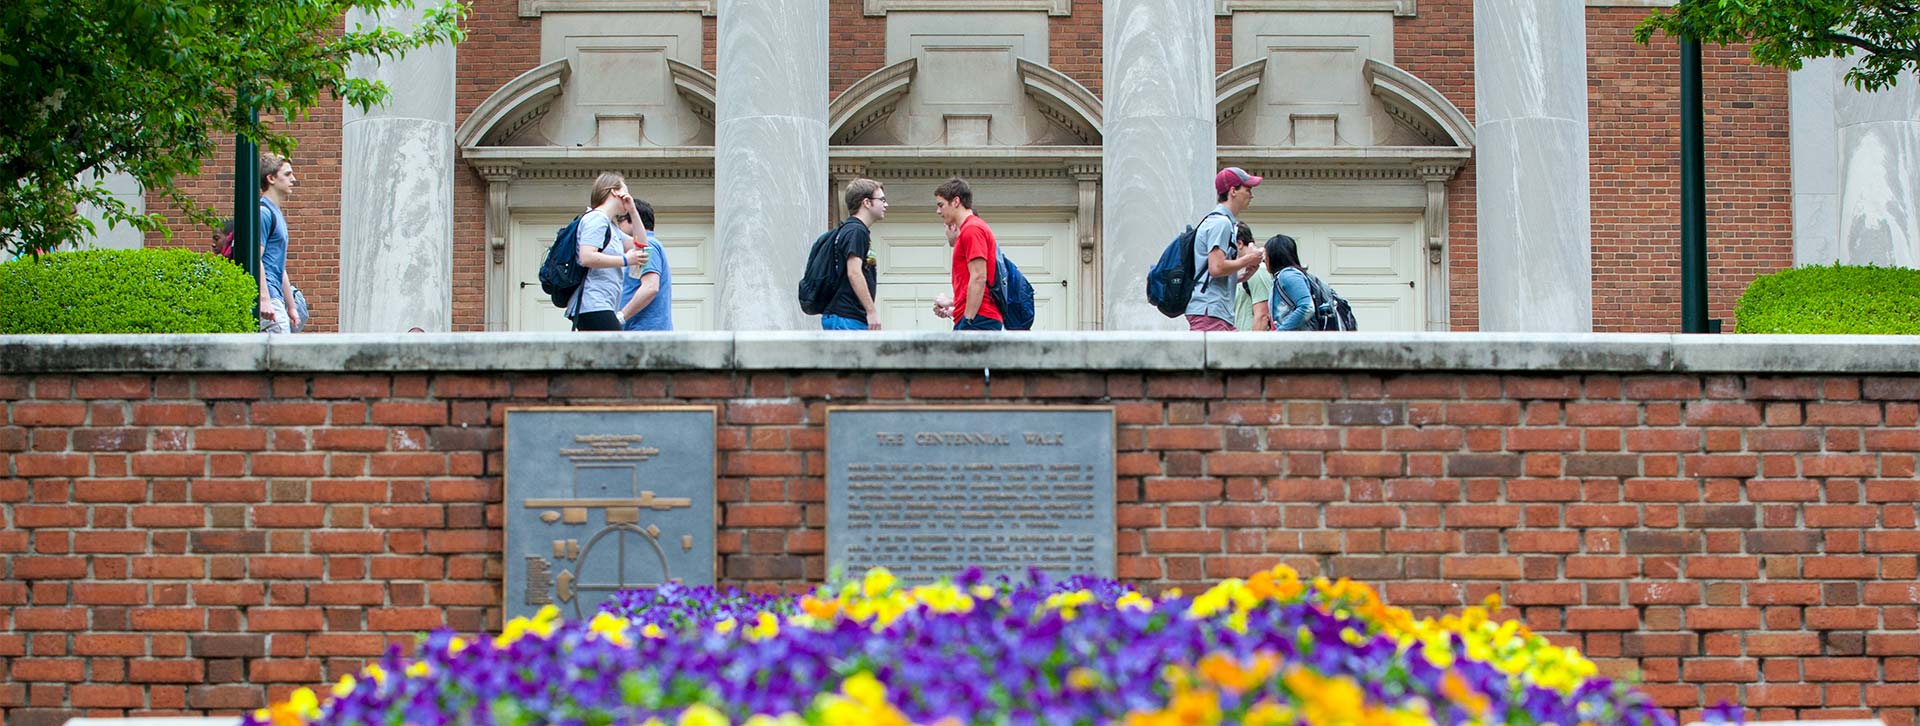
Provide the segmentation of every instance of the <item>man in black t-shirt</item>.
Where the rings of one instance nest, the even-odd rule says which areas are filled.
[[[822,328],[826,330],[880,330],[881,324],[875,301],[877,281],[877,265],[871,249],[871,227],[886,217],[887,201],[883,187],[874,180],[862,178],[851,182],[846,189],[844,199],[850,217],[840,228],[837,244],[846,261],[847,284],[841,286],[822,314]]]

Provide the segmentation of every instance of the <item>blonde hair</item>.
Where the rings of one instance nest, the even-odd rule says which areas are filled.
[[[271,186],[269,180],[276,174],[288,163],[289,159],[270,152],[262,152],[258,158],[259,174],[259,191],[264,192]]]
[[[626,184],[624,177],[616,172],[608,171],[600,174],[594,183],[590,197],[590,207],[598,208],[614,191]]]

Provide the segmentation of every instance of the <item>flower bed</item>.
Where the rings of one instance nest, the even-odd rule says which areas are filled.
[[[497,637],[468,640],[442,630],[426,637],[411,660],[394,651],[356,676],[343,677],[324,702],[308,689],[247,719],[252,724],[642,724],[788,726],[803,724],[1372,724],[1394,726],[1475,724],[1673,726],[1673,717],[1629,685],[1597,676],[1594,665],[1572,649],[1555,647],[1517,622],[1492,618],[1497,601],[1436,620],[1415,620],[1406,610],[1385,606],[1371,588],[1343,580],[1302,582],[1291,569],[1280,567],[1245,580],[1226,580],[1194,598],[1172,593],[1154,600],[1115,582],[1097,579],[985,581],[975,571],[937,585],[904,588],[883,570],[794,599],[673,586],[624,594],[589,622],[562,622],[551,607],[534,618],[512,620]]]

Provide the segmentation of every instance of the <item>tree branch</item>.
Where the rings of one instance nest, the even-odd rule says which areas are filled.
[[[1825,35],[1825,39],[1853,46],[1877,55],[1895,58],[1900,58],[1920,62],[1920,48],[1897,48],[1867,40],[1853,35],[1832,31],[1828,31]]]

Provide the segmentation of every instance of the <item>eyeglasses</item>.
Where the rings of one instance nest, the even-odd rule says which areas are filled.
[[[617,223],[626,223],[630,222],[630,215],[626,214],[621,214],[614,218]]]

